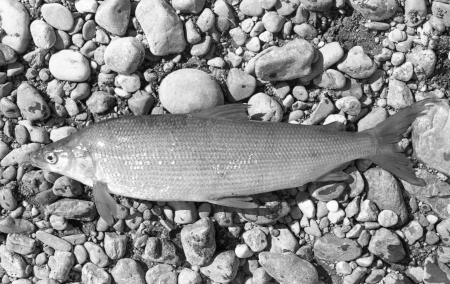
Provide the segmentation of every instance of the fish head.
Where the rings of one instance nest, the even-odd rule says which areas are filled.
[[[33,166],[52,172],[67,176],[80,182],[91,186],[94,173],[94,164],[91,156],[88,150],[81,143],[77,143],[77,139],[72,139],[71,136],[47,145],[42,148],[30,153],[29,158]]]

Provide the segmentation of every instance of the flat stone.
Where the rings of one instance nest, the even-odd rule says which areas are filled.
[[[336,199],[343,193],[345,189],[347,184],[342,182],[337,183],[335,182],[314,182],[309,184],[308,189],[309,192],[314,199],[325,202]]]
[[[358,132],[373,128],[374,127],[388,118],[388,113],[386,109],[384,108],[374,108],[364,117],[358,122]]]
[[[183,25],[175,11],[168,3],[163,0],[142,0],[137,6],[135,14],[147,38],[152,54],[159,56],[164,56],[170,54],[175,54],[183,52],[186,46],[186,42],[184,36]]]
[[[264,11],[260,4],[259,0],[244,0],[240,3],[239,8],[240,10],[244,15],[252,17],[253,16],[262,16]]]
[[[399,262],[405,258],[406,254],[401,241],[397,235],[391,231],[384,228],[379,228],[375,233],[371,239],[368,248],[370,252],[376,255],[381,258],[385,261],[395,263]]]
[[[130,74],[136,71],[138,67],[142,64],[145,56],[145,52],[144,47],[140,41],[133,37],[125,37],[113,40],[107,47],[104,52],[104,56],[105,64],[112,70],[118,73],[123,74]]]
[[[103,268],[107,266],[109,263],[109,259],[102,247],[92,242],[87,242],[83,244],[85,245],[84,246],[88,252],[90,261],[99,267]]]
[[[288,227],[282,224],[276,224],[278,225],[274,225],[274,230],[275,228],[278,232],[277,236],[272,235],[271,238],[270,248],[270,252],[276,253],[280,253],[289,251],[294,253],[298,250],[299,246],[297,239]]]
[[[222,105],[224,102],[223,94],[219,85],[209,74],[199,70],[186,68],[188,69],[180,69],[171,73],[161,82],[159,90],[159,97],[162,104],[167,110],[173,114],[189,113],[210,108],[215,106]]]
[[[448,204],[450,204],[450,185],[447,183],[442,181],[436,176],[423,169],[418,169],[416,172],[416,176],[425,180],[426,184],[427,185],[423,187],[410,184],[408,182],[402,181],[404,188],[408,193],[416,198],[421,201],[429,205],[432,209],[435,212],[442,218],[450,218],[450,213],[448,210]]]
[[[35,240],[23,234],[8,234],[6,240],[6,248],[10,251],[23,255],[25,255],[33,253],[36,248],[37,244]]]
[[[398,226],[403,225],[408,219],[408,213],[401,189],[398,182],[394,176],[388,172],[380,168],[372,168],[364,173],[367,183],[367,198],[375,203],[379,210],[390,210],[396,213],[399,218]]]
[[[176,10],[181,12],[182,13],[187,13],[196,14],[202,11],[204,6],[206,2],[206,0],[173,0],[172,3],[172,7]]]
[[[17,104],[22,114],[23,118],[29,120],[33,121],[46,119],[50,114],[50,110],[47,104],[37,90],[32,86],[25,82],[18,86],[17,93]]]
[[[67,50],[63,50],[53,54],[50,58],[49,65],[49,69],[53,76],[58,79],[67,81],[76,82],[81,82],[85,81],[89,78],[91,74],[91,70],[89,61],[80,53],[75,51]]]
[[[311,66],[314,55],[314,49],[306,40],[300,39],[296,39],[279,48],[272,49],[263,55],[256,61],[255,68],[256,76],[262,80],[269,81],[282,81],[300,78],[309,75],[311,72]]]
[[[54,255],[49,257],[48,264],[50,271],[49,277],[56,280],[64,282],[64,281],[68,280],[69,274],[71,270],[75,263],[74,255],[70,252],[55,251]]]
[[[45,22],[41,20],[36,20],[31,23],[30,27],[30,31],[33,39],[33,41],[37,47],[44,49],[49,49],[55,44],[56,40],[56,36],[54,31],[52,27]]]
[[[117,233],[111,232],[106,232],[105,235],[104,244],[104,248],[105,252],[108,256],[110,258],[115,260],[120,259],[125,255],[127,246],[127,240],[128,240],[126,235],[118,235]]]
[[[290,284],[302,283],[303,284],[313,284],[318,283],[318,274],[316,268],[310,263],[302,259],[293,253],[284,253],[262,252],[259,255],[259,262],[269,275],[281,283]]]
[[[51,3],[42,5],[41,10],[42,15],[45,21],[50,25],[56,29],[64,31],[70,31],[74,25],[74,19],[71,13],[67,8],[60,4],[56,3]]]
[[[155,98],[150,94],[142,90],[140,90],[135,93],[132,96],[128,101],[128,105],[131,111],[132,111],[134,115],[144,115],[148,114],[155,103]]]
[[[406,239],[407,239],[409,244],[412,245],[417,241],[423,237],[424,232],[423,228],[419,222],[415,220],[413,220],[402,229]]]
[[[318,1],[314,0],[301,0],[302,5],[304,5],[304,7],[310,11],[319,12],[324,12],[329,10],[333,7],[334,3],[332,0],[322,0]]]
[[[330,234],[325,234],[325,235],[317,239],[314,244],[314,248],[315,256],[322,260],[332,262],[345,261],[349,261],[354,260],[361,256],[362,249],[358,243],[352,240],[344,238],[338,238],[337,236]]]
[[[327,116],[334,112],[335,108],[334,104],[333,104],[329,98],[323,97],[319,102],[319,103],[317,107],[307,120],[304,121],[303,124],[308,125],[314,125],[319,123],[324,120]]]
[[[68,242],[58,237],[48,233],[44,231],[37,231],[36,234],[36,238],[46,245],[51,247],[58,251],[66,252],[70,252],[72,249],[72,245]]]
[[[350,0],[350,5],[366,19],[374,21],[382,21],[391,18],[397,11],[399,5],[397,1],[393,0],[383,1],[385,0],[370,0],[365,2],[361,2],[356,0]]]
[[[314,84],[319,87],[323,88],[334,89],[340,89],[344,87],[346,82],[346,79],[342,73],[336,70],[330,69],[324,71],[324,72],[313,79]]]
[[[95,21],[99,26],[103,28],[107,31],[111,33],[116,35],[123,36],[126,32],[128,25],[130,17],[131,9],[131,4],[129,0],[106,0],[99,6],[95,14]]]
[[[3,33],[0,38],[2,43],[10,47],[20,54],[24,53],[27,49],[29,45],[31,38],[31,34],[29,29],[30,23],[30,19],[28,11],[22,3],[14,0],[0,0],[0,18],[3,20],[0,24],[0,28],[2,29]]]
[[[415,120],[413,124],[413,131],[412,140],[414,144],[415,154],[418,160],[450,176],[450,152],[446,151],[449,149],[449,141],[447,133],[450,129],[449,115],[450,113],[450,105],[442,100],[441,102],[428,109],[425,115]]]
[[[97,212],[95,207],[94,202],[82,200],[72,199],[65,198],[46,206],[46,214],[51,214],[64,217],[67,219],[73,219],[83,221],[88,221],[86,222],[92,221],[97,214]]]
[[[354,78],[358,79],[362,79],[369,78],[377,69],[377,64],[366,54],[361,46],[355,46],[349,50],[347,54],[343,57],[342,61],[337,65],[338,70]]]
[[[425,259],[424,264],[424,275],[423,282],[426,284],[433,284],[446,283],[450,282],[450,268],[446,265],[437,261],[434,257],[429,257]]]

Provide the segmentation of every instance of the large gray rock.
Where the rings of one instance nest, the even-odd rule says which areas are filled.
[[[408,86],[407,86],[405,82],[398,80],[392,78],[392,79],[389,80],[389,88],[387,98],[387,105],[388,105],[396,109],[401,109],[413,104],[414,100],[412,93]]]
[[[239,258],[236,257],[234,250],[229,250],[216,254],[213,259],[212,262],[207,265],[200,268],[200,271],[206,276],[212,280],[221,283],[228,283],[232,281],[236,277],[237,271],[239,267]]]
[[[383,210],[391,210],[397,214],[399,218],[398,224],[399,226],[405,223],[408,218],[408,214],[401,189],[397,180],[392,174],[381,168],[371,168],[363,174],[367,182],[367,199],[375,203],[380,211]]]
[[[406,254],[401,241],[397,235],[391,231],[385,228],[381,228],[376,231],[375,235],[371,239],[369,246],[369,251],[374,254],[383,259],[384,261],[396,263],[404,259]]]
[[[137,6],[135,14],[147,38],[150,47],[150,51],[155,55],[160,56],[164,56],[170,54],[174,54],[183,52],[186,46],[186,43],[184,35],[183,25],[175,11],[165,0],[142,0]]]
[[[402,181],[404,188],[408,193],[416,198],[421,201],[427,204],[442,218],[446,218],[450,217],[450,213],[448,210],[448,206],[450,203],[450,185],[447,183],[442,181],[436,176],[423,169],[416,170],[416,176],[424,179],[426,183],[426,187],[413,185],[405,181]]]
[[[0,29],[4,32],[0,34],[0,39],[1,43],[7,45],[19,53],[24,53],[28,47],[31,39],[31,34],[29,28],[30,23],[30,19],[29,14],[27,10],[21,2],[13,0],[0,0]]]
[[[429,78],[434,72],[437,61],[437,57],[434,51],[430,49],[423,50],[416,47],[411,52],[406,54],[406,61],[414,64],[414,70],[413,79],[417,79],[422,80]]]
[[[98,8],[95,14],[95,22],[100,26],[109,32],[117,35],[121,36],[125,34],[129,23],[130,14],[131,10],[131,5],[130,0],[108,0],[103,2]]]
[[[418,160],[450,176],[450,106],[448,102],[442,101],[430,108],[425,115],[415,120],[413,127],[412,141],[414,146],[415,154]]]
[[[105,50],[104,55],[104,59],[106,66],[112,70],[117,72],[121,74],[130,74],[137,70],[143,61],[145,56],[145,51],[144,47],[140,41],[135,38],[131,37],[126,37],[124,38],[118,38],[110,43]]]
[[[318,274],[316,268],[310,263],[302,259],[293,253],[283,253],[261,252],[259,255],[259,261],[261,265],[266,271],[268,274],[281,283],[288,284],[294,284],[298,283],[307,284],[314,284],[318,282]]]
[[[215,235],[215,231],[213,222],[208,218],[203,218],[193,224],[185,226],[181,231],[181,242],[186,256],[186,260],[193,265],[199,265],[199,266],[207,264],[211,259],[215,252],[216,248]]]
[[[366,1],[350,0],[350,4],[357,12],[361,13],[364,18],[369,19],[373,21],[380,21],[391,18],[396,12],[398,8],[398,1],[394,0],[370,0]]]

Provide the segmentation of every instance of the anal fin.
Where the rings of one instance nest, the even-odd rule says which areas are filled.
[[[251,209],[257,208],[260,206],[259,205],[253,202],[253,198],[248,196],[231,196],[227,197],[223,197],[215,198],[208,200],[208,202],[219,205],[236,208]]]
[[[315,181],[317,182],[321,182],[338,181],[344,181],[348,179],[349,177],[350,176],[346,173],[342,171],[335,171],[325,174]]]
[[[99,214],[110,226],[114,224],[114,217],[117,217],[117,205],[115,201],[109,193],[107,184],[99,181],[94,181],[93,188],[94,201]]]

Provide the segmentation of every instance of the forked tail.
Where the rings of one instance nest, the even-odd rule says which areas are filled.
[[[425,114],[425,110],[431,105],[440,101],[436,99],[426,99],[405,108],[389,118],[375,127],[366,131],[375,137],[378,143],[377,154],[372,156],[368,157],[372,162],[411,184],[422,186],[426,185],[424,180],[415,176],[415,172],[413,168],[413,164],[411,160],[406,157],[401,148],[397,143],[402,139],[404,134],[415,119]]]

